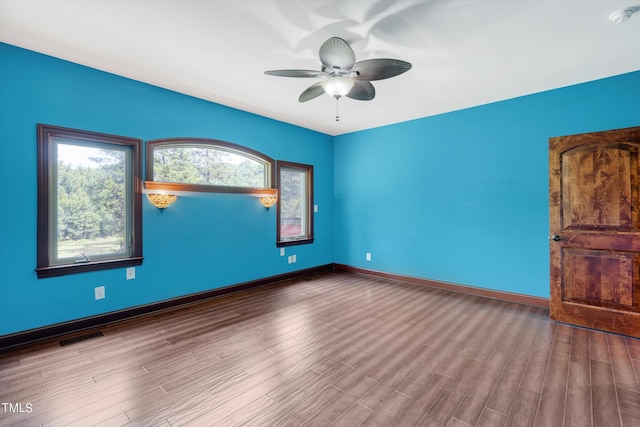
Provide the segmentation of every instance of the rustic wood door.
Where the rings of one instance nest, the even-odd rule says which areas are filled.
[[[640,267],[639,176],[640,127],[551,138],[549,143],[551,289],[550,294],[551,318],[561,322],[633,336],[640,337]]]

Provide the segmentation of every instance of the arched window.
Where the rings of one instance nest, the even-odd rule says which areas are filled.
[[[238,145],[218,140],[191,138],[175,138],[149,141],[147,149],[147,162],[146,166],[147,188],[159,188],[180,191],[192,191],[261,194],[270,194],[274,192],[274,160],[254,150]]]

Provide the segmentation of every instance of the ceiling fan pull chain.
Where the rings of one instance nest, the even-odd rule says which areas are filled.
[[[335,120],[336,122],[340,121],[339,112],[339,101],[340,97],[338,96],[336,96],[336,113]]]

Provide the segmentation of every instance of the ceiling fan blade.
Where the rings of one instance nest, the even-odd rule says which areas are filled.
[[[290,69],[286,69],[284,70],[277,70],[265,71],[265,74],[269,75],[285,77],[292,77],[311,78],[324,76],[327,74],[321,71],[312,70]]]
[[[375,88],[370,82],[366,81],[356,81],[352,88],[346,96],[353,99],[359,100],[366,101],[374,99],[375,95]]]
[[[324,42],[319,51],[320,60],[329,72],[336,71],[349,71],[353,66],[355,62],[355,55],[352,49],[346,41],[338,37],[333,37]]]
[[[363,81],[371,81],[380,80],[396,76],[410,70],[412,66],[409,62],[393,59],[372,59],[368,60],[360,61],[354,64],[353,71],[357,71],[358,75],[353,77],[354,80]]]
[[[299,102],[305,102],[315,98],[325,93],[325,92],[321,85],[321,81],[312,85],[308,88],[301,94],[299,98]]]

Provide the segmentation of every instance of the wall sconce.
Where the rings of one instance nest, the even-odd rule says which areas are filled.
[[[267,209],[271,208],[277,201],[277,196],[260,196],[259,199],[260,203]]]
[[[172,194],[168,194],[158,193],[151,194],[147,193],[147,197],[152,204],[156,207],[160,209],[161,212],[166,208],[170,206],[177,200],[177,196]]]

